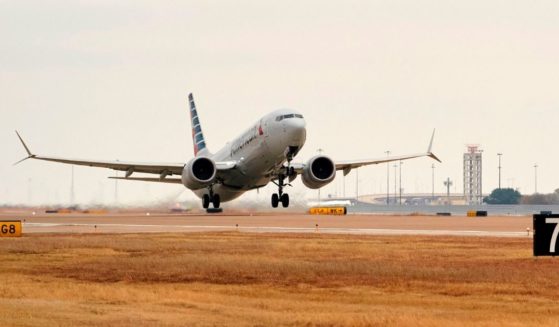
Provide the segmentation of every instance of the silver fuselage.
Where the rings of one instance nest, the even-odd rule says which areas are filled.
[[[287,159],[286,154],[290,147],[296,147],[299,151],[303,146],[306,139],[306,124],[304,119],[297,111],[286,109],[275,111],[263,117],[234,140],[214,154],[204,153],[199,153],[198,156],[205,156],[215,161],[234,161],[238,162],[235,168],[227,174],[227,178],[213,186],[213,192],[220,195],[222,201],[229,201],[238,197],[247,191],[266,186],[274,177],[271,173],[284,165]],[[206,188],[193,191],[197,196],[201,197],[208,192]],[[290,118],[279,119],[277,118],[288,116]]]

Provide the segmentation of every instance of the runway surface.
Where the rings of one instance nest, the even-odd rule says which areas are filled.
[[[0,219],[14,219],[23,220],[23,233],[135,233],[224,231],[290,233],[318,233],[376,235],[444,235],[467,236],[520,237],[532,236],[526,229],[532,227],[532,218],[528,216],[524,217],[462,217],[371,215],[317,216],[300,213],[216,214],[184,214],[148,213],[142,212],[114,214],[39,214],[33,215],[29,212],[0,212]]]

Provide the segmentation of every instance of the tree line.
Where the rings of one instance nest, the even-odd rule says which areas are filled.
[[[515,204],[538,205],[550,205],[559,204],[559,189],[556,189],[553,193],[545,194],[537,193],[530,195],[523,195],[519,192],[511,188],[502,188],[493,190],[490,195],[484,198],[484,203],[491,204]]]

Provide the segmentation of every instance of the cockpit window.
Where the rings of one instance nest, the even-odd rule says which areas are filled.
[[[277,116],[275,120],[278,121],[282,121],[283,119],[294,118],[304,118],[303,115],[299,114],[287,114],[285,115]]]

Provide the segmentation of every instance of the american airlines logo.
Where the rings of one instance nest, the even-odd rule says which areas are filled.
[[[262,136],[264,133],[261,125],[257,126],[259,127],[255,126],[243,134],[240,138],[233,142],[233,144],[231,148],[231,155],[235,154],[253,142],[258,136]]]

